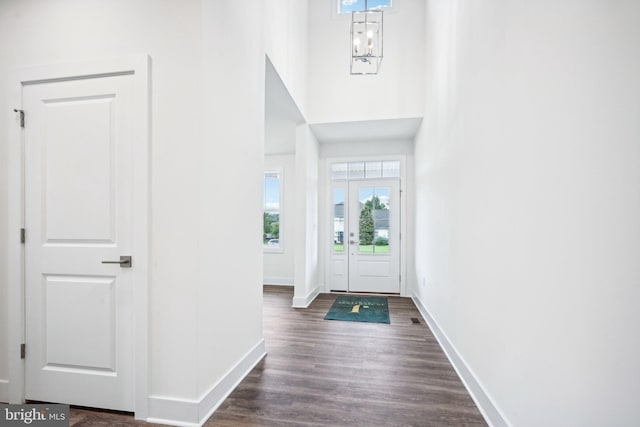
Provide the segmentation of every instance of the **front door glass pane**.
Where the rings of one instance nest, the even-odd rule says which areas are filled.
[[[389,244],[389,224],[390,202],[390,187],[361,187],[359,191],[359,227],[359,252],[370,254],[388,254],[390,249]]]
[[[345,217],[344,219],[345,190],[342,188],[335,188],[333,196],[333,209],[334,213],[333,226],[333,250],[337,253],[344,253],[344,225]]]

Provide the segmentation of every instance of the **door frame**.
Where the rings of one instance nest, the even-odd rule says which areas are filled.
[[[403,154],[395,155],[354,155],[335,157],[326,157],[321,171],[320,182],[324,191],[322,198],[324,206],[321,210],[321,219],[319,223],[324,226],[319,235],[321,253],[324,255],[324,275],[323,292],[330,292],[331,288],[328,282],[331,276],[331,247],[329,243],[333,238],[333,213],[332,209],[333,203],[333,182],[331,178],[331,163],[362,161],[372,161],[395,160],[400,162],[400,176],[399,180],[400,188],[400,251],[399,255],[400,283],[400,296],[405,297],[409,296],[407,265],[409,253],[408,248],[408,242],[407,225],[410,218],[408,214],[408,197],[411,193],[411,187],[410,179],[412,171],[412,165],[408,156]],[[340,180],[339,182],[345,182],[347,189],[349,180]]]
[[[24,207],[25,196],[24,173],[24,135],[13,109],[22,109],[22,87],[29,84],[103,77],[118,75],[132,75],[134,90],[133,112],[136,119],[132,121],[134,132],[133,161],[135,165],[133,172],[133,231],[132,254],[136,262],[136,268],[132,271],[133,293],[134,353],[133,358],[135,419],[146,419],[148,415],[148,363],[149,339],[148,300],[150,252],[150,142],[151,130],[150,85],[151,59],[145,54],[119,57],[16,68],[10,73],[8,100],[8,171],[8,325],[9,329],[8,342],[9,378],[8,390],[10,403],[23,403],[25,399],[25,362],[20,357],[20,348],[25,338],[25,267],[24,246],[20,241],[20,229],[24,227],[25,212]],[[27,113],[24,120],[29,126],[29,118]]]

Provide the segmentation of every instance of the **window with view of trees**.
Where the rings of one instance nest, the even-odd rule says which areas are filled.
[[[265,249],[270,250],[282,250],[282,244],[280,232],[281,224],[281,195],[282,191],[281,180],[281,173],[278,171],[269,171],[264,173],[264,193],[263,216],[263,244]]]
[[[380,253],[384,254],[389,253],[389,208],[390,192],[388,187],[363,187],[360,191],[359,198],[360,202],[359,225],[359,249],[361,253]]]

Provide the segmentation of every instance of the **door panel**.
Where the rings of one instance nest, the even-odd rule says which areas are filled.
[[[57,368],[93,370],[103,372],[115,372],[116,365],[114,356],[116,351],[115,334],[116,317],[115,306],[115,277],[45,276],[46,311],[44,316],[45,324],[45,370],[60,370]],[[71,344],[67,337],[73,337],[73,340],[83,345]]]
[[[45,220],[45,233],[47,242],[103,242],[114,243],[114,207],[115,174],[113,170],[114,136],[113,106],[115,100],[113,96],[101,97],[45,100],[42,107],[45,120],[43,133],[46,137],[43,156],[44,178],[43,182],[45,199],[42,215]],[[77,212],[77,215],[69,215],[70,211]]]
[[[32,400],[67,403],[92,407],[133,411],[132,269],[101,262],[119,260],[120,255],[130,255],[132,250],[132,162],[133,78],[130,74],[65,81],[46,82],[23,86],[23,105],[28,121],[25,130],[25,224],[27,239],[25,246],[26,355],[25,398]]]
[[[389,262],[383,261],[371,261],[361,260],[357,262],[356,267],[358,270],[358,275],[363,278],[378,277],[384,278],[389,276],[391,267]]]

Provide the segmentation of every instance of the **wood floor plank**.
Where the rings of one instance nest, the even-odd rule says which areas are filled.
[[[264,333],[268,354],[237,387],[206,423],[207,427],[231,427],[254,426],[276,427],[303,426],[365,426],[370,427],[417,426],[421,427],[486,426],[485,422],[436,340],[421,318],[413,302],[408,298],[388,297],[391,324],[381,324],[335,321],[322,319],[338,296],[331,294],[320,294],[307,310],[291,308],[293,293],[292,287],[264,286]],[[127,415],[71,408],[71,426],[143,425]],[[412,318],[421,319],[419,324],[412,323]]]
[[[421,317],[411,299],[389,296],[390,324],[327,321],[323,319],[337,295],[321,294],[308,309],[291,309],[292,287],[266,286],[264,294],[264,328],[268,355],[225,401],[208,422],[206,426],[278,426],[282,425],[319,426],[482,426],[486,424],[434,337],[423,322],[413,324],[412,319]]]

